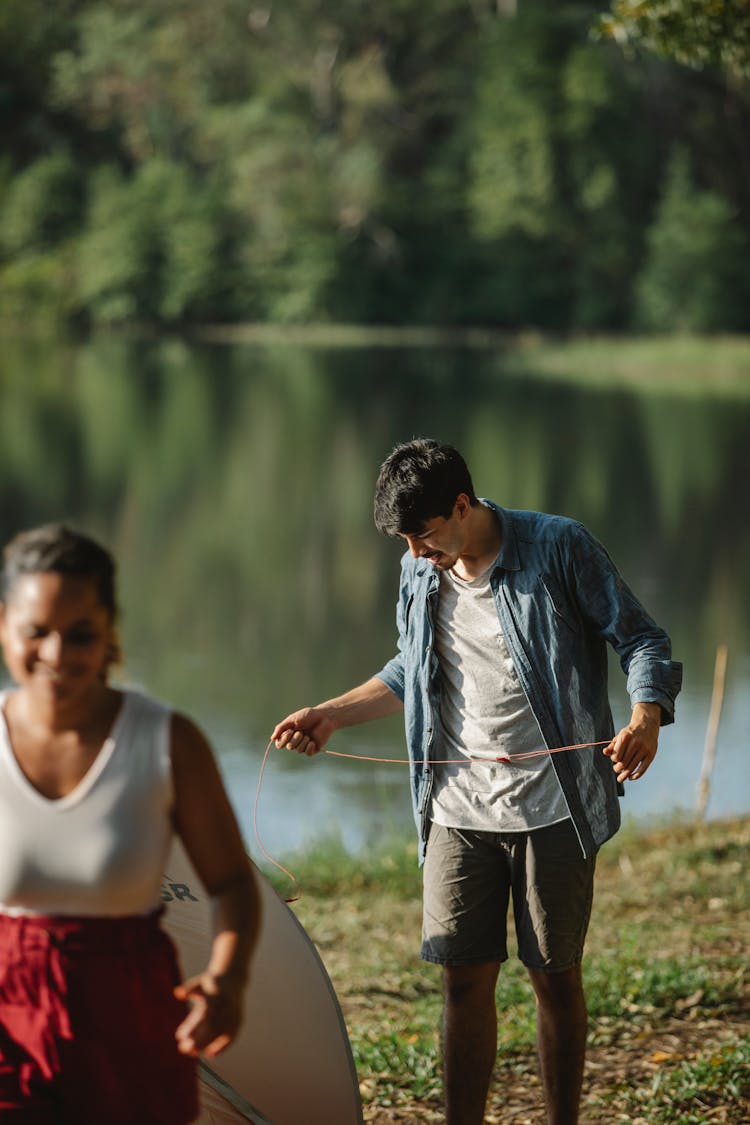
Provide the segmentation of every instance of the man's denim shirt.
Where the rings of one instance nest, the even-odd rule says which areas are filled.
[[[631,703],[647,702],[660,704],[662,725],[674,721],[674,701],[681,687],[682,665],[671,660],[670,638],[653,621],[620,576],[604,548],[578,521],[531,511],[512,511],[486,501],[497,512],[501,525],[501,548],[490,578],[501,627],[519,677],[548,749],[607,740],[615,733],[608,699],[606,641],[613,645],[626,676]],[[377,675],[404,703],[414,815],[420,835],[420,863],[424,859],[433,771],[430,764],[439,718],[440,671],[433,643],[440,575],[429,562],[404,554],[397,614],[399,652]],[[551,757],[585,856],[592,853],[620,827],[619,795],[623,793],[610,762],[599,746],[555,754]]]

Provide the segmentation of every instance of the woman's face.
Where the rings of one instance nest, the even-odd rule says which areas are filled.
[[[104,682],[114,643],[114,624],[111,611],[101,602],[96,581],[92,578],[46,572],[21,576],[9,592],[6,602],[0,607],[0,639],[7,668],[14,681],[42,704],[64,707],[85,698],[89,690]]]

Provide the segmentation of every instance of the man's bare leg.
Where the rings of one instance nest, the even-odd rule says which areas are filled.
[[[482,1125],[488,1091],[497,1052],[497,1022],[495,991],[500,961],[460,966],[444,966],[444,989],[443,1056],[446,1115],[446,1125]]]
[[[529,971],[537,1002],[537,1043],[546,1108],[548,1125],[577,1125],[584,1068],[587,1028],[587,1014],[582,984],[581,967],[577,966],[559,973]]]

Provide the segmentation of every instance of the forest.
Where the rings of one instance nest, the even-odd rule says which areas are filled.
[[[161,328],[240,323],[483,326],[563,332],[741,332],[750,329],[750,16],[740,0],[649,0],[637,9],[667,22],[639,28],[629,0],[612,5],[556,0],[247,0],[55,0],[3,0],[0,10],[0,318],[5,324],[47,322],[77,326],[148,324]]]

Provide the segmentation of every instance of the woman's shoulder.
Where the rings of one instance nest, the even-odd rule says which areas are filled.
[[[119,689],[122,699],[122,704],[120,712],[122,723],[135,724],[151,723],[158,726],[169,725],[174,711],[171,706],[142,689],[137,687],[128,686]]]

